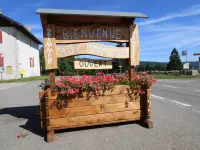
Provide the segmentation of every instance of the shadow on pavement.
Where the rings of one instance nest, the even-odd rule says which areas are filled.
[[[40,113],[39,115],[40,110],[40,106],[38,105],[34,106],[27,106],[19,107],[15,107],[0,109],[0,115],[2,115],[7,114],[17,118],[21,118],[28,119],[28,120],[25,125],[21,125],[20,127],[26,130],[42,137],[44,137],[45,133],[44,130],[41,129],[40,124]]]
[[[26,123],[26,124],[19,126],[22,128],[37,135],[45,138],[45,130],[41,129],[40,120],[40,113],[39,115],[40,110],[40,106],[38,105],[36,106],[31,106],[15,107],[0,109],[0,115],[2,115],[7,114],[17,118],[23,118],[28,120]],[[57,130],[56,133],[72,132],[75,131],[86,130],[102,128],[109,127],[117,127],[122,125],[135,124],[139,124],[139,122],[137,121],[131,121],[127,122],[117,123],[109,124],[99,125],[84,127],[73,128],[67,129]]]

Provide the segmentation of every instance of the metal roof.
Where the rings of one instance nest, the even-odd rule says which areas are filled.
[[[83,10],[74,10],[58,9],[37,9],[36,13],[39,14],[46,14],[63,15],[77,15],[81,16],[79,15],[90,16],[97,16],[116,17],[133,18],[147,18],[149,17],[141,13],[137,12],[120,12],[104,11],[99,11]]]
[[[10,24],[14,26],[23,33],[27,36],[31,38],[33,40],[39,44],[43,44],[40,40],[33,35],[24,25],[6,16],[2,14],[0,14],[0,20],[2,18],[3,19],[10,23]]]

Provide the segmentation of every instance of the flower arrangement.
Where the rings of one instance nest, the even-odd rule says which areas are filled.
[[[82,94],[83,92],[87,92],[88,96],[90,95],[94,95],[96,97],[100,96],[102,94],[106,91],[111,90],[113,89],[117,82],[116,82],[117,80],[111,75],[110,74],[106,75],[100,72],[96,75],[98,76],[83,75],[80,77],[74,77],[70,76],[62,77],[56,81],[56,91],[58,91],[60,95],[64,96],[62,97],[78,96]]]
[[[59,97],[58,104],[59,105],[63,102],[60,102],[61,99],[65,100],[70,97],[82,96],[84,92],[87,93],[87,97],[89,98],[89,97],[93,96],[97,98],[102,95],[104,95],[104,92],[108,91],[112,91],[116,85],[128,85],[133,91],[137,91],[137,94],[144,94],[146,89],[150,88],[156,81],[152,75],[148,75],[147,73],[139,74],[135,74],[131,80],[128,73],[127,73],[123,75],[113,74],[114,75],[109,74],[105,74],[101,72],[100,72],[95,76],[85,75],[79,76],[81,77],[73,76],[62,76],[56,81],[55,90],[58,94]],[[51,86],[50,85],[49,80],[44,80],[46,81],[41,84],[42,89],[46,89]]]

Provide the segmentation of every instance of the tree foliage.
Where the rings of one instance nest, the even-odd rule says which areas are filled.
[[[170,57],[169,58],[169,63],[167,64],[167,68],[166,69],[170,71],[173,70],[182,70],[183,66],[182,67],[182,62],[180,58],[179,54],[176,48],[174,48],[171,53]]]

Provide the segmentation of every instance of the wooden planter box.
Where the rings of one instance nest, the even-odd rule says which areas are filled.
[[[84,93],[82,97],[70,98],[65,101],[66,107],[64,108],[58,108],[56,104],[57,94],[53,94],[51,90],[41,91],[40,94],[40,105],[41,127],[47,131],[47,142],[53,141],[54,134],[54,130],[79,127],[113,123],[122,122],[141,120],[146,120],[150,118],[151,114],[151,105],[150,96],[151,94],[150,89],[147,89],[144,95],[139,95],[134,91],[130,90],[129,86],[123,85],[117,85],[112,92],[106,92],[96,100],[94,96],[89,98]]]

